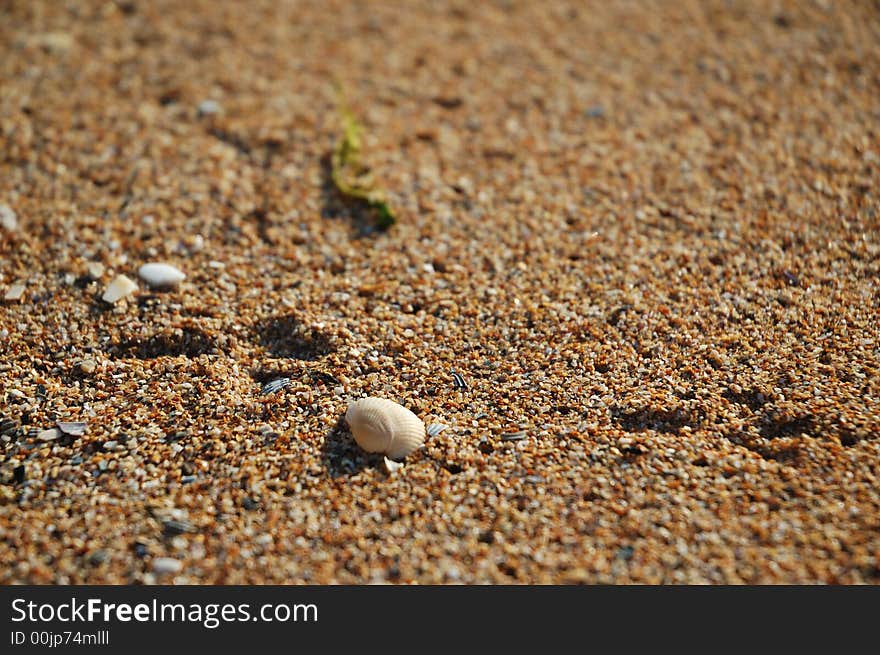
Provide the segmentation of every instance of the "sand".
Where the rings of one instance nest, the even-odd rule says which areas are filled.
[[[863,1],[362,3],[328,2],[11,1],[0,5],[0,296],[0,354],[0,583],[877,583],[880,579],[880,132],[880,10]],[[443,429],[394,471],[356,446],[342,418],[349,401],[368,395],[392,398]],[[375,230],[371,213],[341,197],[330,180],[329,157],[342,132],[336,85],[363,126],[365,156],[398,217],[389,231]],[[171,289],[152,290],[137,275],[148,262],[171,263],[187,276]],[[138,289],[110,305],[100,299],[118,274],[135,281]]]

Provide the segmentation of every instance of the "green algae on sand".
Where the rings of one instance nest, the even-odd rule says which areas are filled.
[[[362,161],[362,128],[349,108],[340,99],[340,110],[343,126],[343,133],[331,156],[331,177],[336,188],[343,196],[365,203],[377,216],[376,226],[383,230],[390,228],[396,221],[396,217],[385,197],[384,191],[376,186],[370,168]]]

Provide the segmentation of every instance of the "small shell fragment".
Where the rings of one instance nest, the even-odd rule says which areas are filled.
[[[97,366],[97,362],[93,359],[89,358],[85,358],[78,363],[78,367],[80,371],[84,374],[90,374],[95,371]]]
[[[271,381],[265,384],[262,388],[262,394],[270,394],[283,388],[289,385],[291,381],[291,379],[287,377],[283,377]]]
[[[16,301],[20,300],[23,295],[26,288],[24,284],[19,283],[15,283],[9,287],[4,296],[4,300],[11,301]]]
[[[432,437],[436,437],[444,431],[448,426],[441,424],[437,423],[433,423],[428,425],[426,430],[426,434]]]
[[[366,452],[382,453],[393,460],[403,458],[423,445],[425,438],[425,427],[423,422],[410,410],[395,402],[383,398],[367,397],[350,404],[345,416],[355,440]]]
[[[82,436],[85,432],[87,426],[87,422],[56,422],[57,428],[64,434],[72,436]]]
[[[137,284],[123,274],[119,274],[113,279],[106,289],[102,297],[102,301],[112,304],[134,292],[137,288]]]
[[[518,441],[526,439],[528,435],[527,431],[523,430],[523,431],[514,432],[510,433],[505,433],[501,435],[501,441]]]
[[[164,263],[149,263],[141,266],[138,271],[139,277],[143,280],[152,288],[167,288],[174,287],[186,277],[184,273],[175,267]]]

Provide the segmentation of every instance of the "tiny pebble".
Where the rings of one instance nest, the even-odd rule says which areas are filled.
[[[517,431],[519,432],[505,433],[501,435],[501,441],[518,441],[526,439],[528,435],[528,431]]]
[[[104,274],[105,268],[103,264],[99,262],[90,262],[87,267],[87,273],[88,277],[92,280],[97,280],[101,278]]]
[[[0,226],[11,233],[17,229],[17,215],[12,209],[12,208],[5,204],[0,204]]]
[[[61,432],[56,428],[49,429],[43,430],[38,433],[36,438],[41,441],[46,442],[54,441],[60,436]]]
[[[168,557],[156,557],[152,563],[152,570],[158,574],[177,573],[181,571],[183,567],[182,563],[176,559]]]
[[[9,418],[4,418],[0,423],[0,434],[4,435],[13,433],[19,425],[19,421]]]
[[[84,434],[87,426],[87,422],[56,422],[56,426],[62,433],[73,436],[80,436]]]

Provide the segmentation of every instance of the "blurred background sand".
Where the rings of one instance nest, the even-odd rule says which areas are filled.
[[[880,330],[878,182],[880,178],[880,10],[876,2],[222,2],[66,2],[0,1],[0,295],[0,582],[71,583],[484,583],[876,583],[880,577]],[[340,418],[350,400],[366,395],[389,397],[444,428],[394,473],[358,449]],[[329,156],[342,132],[335,83],[364,127],[365,157],[399,217],[390,231],[376,231],[369,213],[339,196],[329,177]],[[145,262],[169,262],[188,275],[174,290],[152,292],[136,273]],[[100,296],[119,273],[137,281],[138,291],[110,306]],[[83,434],[55,430],[57,422],[86,422]]]

